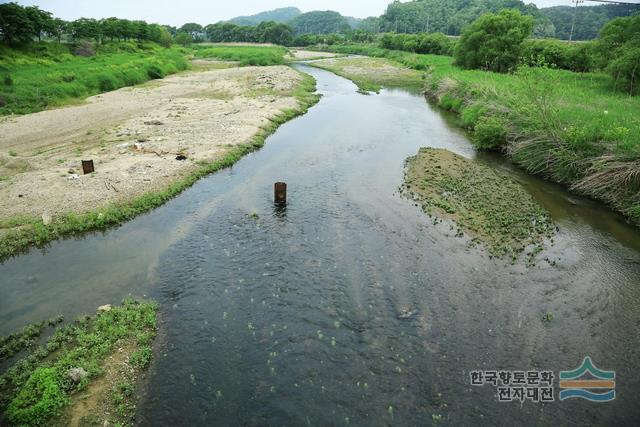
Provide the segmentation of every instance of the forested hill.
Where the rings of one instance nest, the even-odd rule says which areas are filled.
[[[283,8],[279,8],[274,10],[262,12],[254,15],[237,17],[227,21],[235,24],[249,26],[256,25],[262,22],[266,22],[271,21],[281,23],[285,23],[302,14],[302,13],[297,7],[287,7]]]
[[[292,27],[295,34],[318,34],[343,33],[350,30],[351,26],[348,20],[343,16],[337,12],[333,11],[314,11],[300,15],[287,23]]]
[[[589,40],[597,37],[600,30],[608,21],[617,17],[623,17],[635,14],[640,13],[640,2],[638,6],[630,5],[608,5],[586,6],[579,6],[577,10],[573,40]],[[539,11],[550,19],[554,25],[556,32],[555,37],[562,39],[569,39],[573,17],[574,8],[570,6],[557,6],[555,7],[543,8]]]
[[[379,32],[390,32],[395,31],[404,33],[431,32],[440,32],[450,35],[459,35],[465,26],[487,12],[497,12],[505,8],[516,9],[525,14],[533,16],[535,20],[534,35],[538,37],[554,37],[555,31],[552,23],[547,17],[540,13],[539,9],[533,4],[526,4],[519,0],[418,0],[403,2],[397,0],[389,5],[385,13],[379,18],[377,23],[367,22],[367,26],[377,25]]]

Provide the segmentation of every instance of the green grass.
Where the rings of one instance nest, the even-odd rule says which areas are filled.
[[[151,192],[131,201],[112,205],[104,209],[79,215],[69,214],[48,225],[44,224],[41,218],[25,217],[13,218],[0,224],[0,260],[26,250],[32,245],[41,246],[55,239],[94,230],[103,230],[120,224],[161,205],[177,195],[203,177],[219,170],[232,166],[245,155],[262,147],[267,136],[271,135],[280,125],[305,112],[320,99],[315,92],[315,81],[310,75],[303,75],[303,80],[291,95],[298,99],[299,108],[284,111],[265,126],[247,143],[233,147],[220,159],[210,162],[204,162],[192,173],[161,191]]]
[[[226,46],[222,45],[214,46],[209,45],[203,46],[194,45],[194,49],[196,58],[213,58],[226,61],[234,61],[239,62],[241,66],[260,66],[279,65],[285,63],[285,55],[289,52],[286,48],[275,46]]]
[[[45,345],[33,349],[23,358],[10,367],[0,378],[0,409],[13,425],[34,426],[51,424],[56,418],[61,416],[72,395],[85,389],[95,379],[103,374],[102,366],[106,358],[116,350],[117,346],[127,341],[132,341],[137,349],[131,357],[133,365],[138,371],[147,367],[151,359],[150,345],[156,333],[156,319],[157,305],[153,303],[141,303],[130,299],[124,301],[122,305],[96,315],[81,317],[74,323],[58,328]],[[118,403],[125,406],[113,405],[118,417],[109,421],[128,422],[134,414],[133,393]],[[69,371],[75,368],[82,368],[86,373],[85,377],[76,382],[70,378]],[[133,388],[136,384],[131,382],[129,377],[125,377]]]
[[[72,55],[70,46],[53,43],[36,44],[27,50],[18,50],[0,46],[0,76],[5,76],[0,83],[0,115],[33,113],[50,107],[64,105],[70,102],[123,87],[139,84],[187,69],[189,65],[185,58],[186,51],[176,48],[166,49],[150,43],[139,44],[127,43],[101,46],[94,57],[80,57]]]
[[[460,114],[460,123],[471,131],[478,148],[502,150],[527,171],[566,185],[577,192],[604,201],[636,223],[640,223],[640,96],[633,97],[617,90],[611,77],[603,73],[579,73],[563,70],[544,68],[524,68],[514,74],[503,74],[474,70],[464,70],[454,65],[452,57],[420,54],[382,49],[372,45],[341,45],[328,48],[334,52],[358,54],[385,58],[411,68],[427,71],[425,91],[440,107]]]

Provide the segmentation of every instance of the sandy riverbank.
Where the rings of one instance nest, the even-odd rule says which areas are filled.
[[[115,202],[126,202],[154,190],[161,189],[198,167],[198,162],[217,160],[234,147],[247,142],[282,111],[299,107],[294,92],[302,80],[301,74],[286,66],[217,69],[182,74],[151,82],[139,87],[122,89],[90,98],[84,104],[17,117],[4,118],[0,125],[0,222],[19,216],[43,217],[46,222],[69,212],[81,213],[98,209]],[[81,165],[82,159],[93,159],[96,173],[83,176]],[[185,155],[186,160],[175,160],[178,154]]]

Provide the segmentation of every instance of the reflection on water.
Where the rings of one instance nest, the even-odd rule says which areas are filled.
[[[303,67],[316,77],[323,99],[308,114],[281,127],[262,150],[240,161],[234,168],[206,178],[167,205],[106,234],[53,244],[45,255],[35,251],[0,265],[0,320],[3,333],[61,311],[71,317],[130,294],[152,296],[161,302],[161,334],[138,414],[143,425],[302,425],[423,425],[443,417],[452,424],[576,423],[632,424],[639,414],[635,396],[640,390],[638,363],[640,312],[640,234],[601,206],[573,195],[556,186],[528,176],[497,157],[475,154],[464,134],[454,129],[418,95],[394,89],[377,96],[358,95],[351,83],[327,72]],[[405,159],[423,146],[442,147],[507,171],[521,181],[555,218],[560,230],[553,246],[541,255],[557,263],[542,262],[532,268],[491,260],[444,223],[436,225],[398,194]],[[617,400],[603,406],[580,401],[545,404],[498,404],[490,388],[470,388],[468,372],[475,369],[548,369],[557,371],[576,368],[585,355],[590,355],[599,367],[618,372]],[[273,182],[288,183],[287,210],[273,208]],[[544,313],[553,313],[552,322],[541,322]]]

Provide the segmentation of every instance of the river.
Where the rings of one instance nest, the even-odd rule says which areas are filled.
[[[145,380],[137,416],[141,425],[416,425],[619,424],[637,425],[640,413],[640,233],[602,205],[571,194],[560,187],[526,175],[501,158],[475,152],[466,135],[416,93],[391,89],[369,96],[358,94],[354,84],[327,71],[296,65],[316,78],[323,99],[305,115],[281,126],[261,150],[242,159],[234,167],[209,176],[162,207],[110,231],[54,242],[45,250],[34,250],[0,264],[0,333],[6,334],[30,322],[62,314],[69,320],[130,295],[154,298],[160,303],[160,327],[154,362]],[[399,192],[405,159],[423,146],[441,147],[512,174],[549,211],[559,229],[553,245],[539,255],[535,266],[491,259],[482,248],[472,247],[445,223],[435,224]],[[616,372],[616,400],[606,403],[566,400],[544,403],[498,403],[494,386],[470,386],[470,370],[574,370],[587,355],[599,368]],[[289,202],[285,209],[273,207],[273,182],[287,181]],[[551,321],[542,321],[546,312],[554,315]]]

